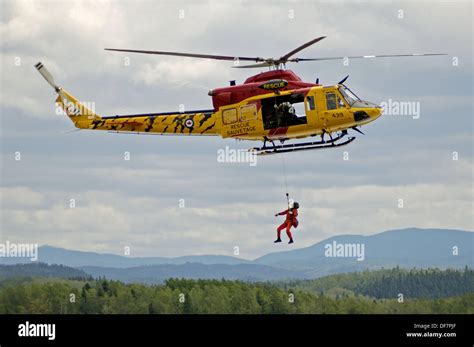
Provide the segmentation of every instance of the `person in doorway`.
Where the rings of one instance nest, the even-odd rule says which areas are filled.
[[[288,117],[290,112],[290,108],[292,107],[291,103],[287,102],[284,102],[278,105],[275,105],[276,115],[276,123],[277,127],[283,127],[287,126]]]
[[[295,228],[298,226],[298,220],[297,220],[299,204],[290,200],[289,203],[289,208],[286,210],[274,215],[277,217],[281,215],[286,215],[286,219],[277,229],[277,239],[273,243],[277,243],[281,242],[281,231],[286,228],[286,233],[289,239],[289,244],[292,244],[294,242],[293,239],[292,234],[290,230],[292,226]]]

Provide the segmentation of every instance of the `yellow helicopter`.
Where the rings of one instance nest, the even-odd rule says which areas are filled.
[[[292,57],[297,53],[326,37],[322,36],[307,42],[279,58],[243,57],[186,53],[105,48],[112,51],[187,57],[233,61],[236,68],[268,67],[270,70],[247,78],[243,84],[238,85],[232,80],[229,86],[212,90],[208,93],[213,99],[213,109],[179,112],[170,112],[107,116],[100,116],[56,84],[50,72],[39,62],[34,66],[58,94],[56,102],[66,113],[77,128],[134,134],[149,133],[162,135],[207,136],[219,136],[226,138],[263,141],[263,147],[249,149],[256,154],[268,154],[344,146],[356,139],[348,134],[349,128],[362,133],[358,127],[373,121],[380,117],[384,111],[376,104],[362,100],[344,84],[348,76],[335,85],[322,86],[317,79],[315,83],[305,82],[292,71],[285,68],[287,63],[296,62],[346,59],[446,55],[436,53],[420,54],[374,55],[342,57],[314,58],[302,58]],[[320,134],[321,140],[301,143],[285,143],[291,140],[300,139]],[[251,61],[255,64],[240,65],[240,61]],[[325,133],[330,138],[325,140]]]

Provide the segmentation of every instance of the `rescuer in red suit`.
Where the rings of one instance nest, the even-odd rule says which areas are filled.
[[[277,239],[273,242],[276,243],[282,242],[280,236],[282,230],[286,228],[286,232],[289,238],[289,244],[292,244],[293,242],[292,234],[290,230],[292,226],[296,228],[298,225],[298,220],[297,220],[299,204],[295,202],[290,201],[288,209],[279,213],[275,215],[277,217],[281,215],[286,215],[286,221],[280,225],[277,229]]]

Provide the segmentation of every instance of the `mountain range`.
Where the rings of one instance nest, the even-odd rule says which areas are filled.
[[[168,278],[192,278],[233,279],[251,281],[270,281],[290,279],[309,279],[337,273],[397,267],[406,268],[453,268],[474,267],[474,232],[469,231],[442,229],[426,229],[410,228],[399,230],[392,230],[372,235],[341,235],[332,237],[308,247],[268,254],[253,260],[247,260],[234,257],[217,255],[186,256],[173,258],[157,257],[130,257],[108,254],[70,250],[49,246],[40,246],[38,252],[38,261],[50,264],[59,264],[77,268],[95,277],[103,277],[129,282],[158,283]],[[29,259],[0,257],[0,264],[28,263]]]

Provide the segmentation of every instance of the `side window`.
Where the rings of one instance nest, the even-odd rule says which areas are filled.
[[[331,93],[333,92],[329,93],[326,93],[326,98],[327,110],[333,110],[337,108],[336,97],[335,93]]]
[[[257,109],[256,104],[249,104],[247,105],[241,106],[240,109],[241,114],[240,116],[240,120],[243,121],[255,120],[257,117]]]
[[[305,99],[307,100],[308,109],[311,110],[315,110],[315,105],[314,96],[309,96]]]
[[[224,125],[235,123],[237,120],[237,112],[236,108],[230,108],[232,109],[227,109],[222,112],[223,122]]]

